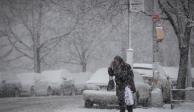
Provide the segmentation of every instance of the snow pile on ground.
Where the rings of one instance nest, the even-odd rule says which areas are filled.
[[[151,102],[152,106],[157,107],[162,107],[163,103],[163,100],[162,93],[161,89],[157,88],[154,88],[151,93]]]

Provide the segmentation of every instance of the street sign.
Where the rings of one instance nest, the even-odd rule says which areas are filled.
[[[156,34],[157,42],[161,42],[164,38],[165,34],[164,33],[163,27],[161,26],[156,26]]]
[[[154,14],[156,15],[152,15],[152,21],[155,22],[160,20],[160,15],[158,14]]]
[[[130,11],[133,12],[139,12],[143,11],[143,13],[145,9],[144,4],[144,0],[130,0]]]

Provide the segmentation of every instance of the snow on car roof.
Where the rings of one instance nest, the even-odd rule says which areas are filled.
[[[133,66],[134,71],[137,71],[141,76],[146,77],[153,77],[153,70],[152,72],[153,65],[152,64],[144,63],[134,63]]]
[[[133,66],[133,68],[145,68],[152,69],[153,67],[153,65],[152,64],[144,63],[134,63]]]
[[[107,85],[109,78],[108,72],[108,68],[102,68],[98,70],[92,75],[92,77],[85,83],[89,84],[102,85]]]
[[[71,73],[69,71],[65,69],[60,69],[62,70],[50,70],[42,72],[41,74],[43,78],[43,80],[55,83],[57,82],[61,82],[62,81],[64,76],[68,75]]]
[[[152,70],[142,69],[135,69],[134,67],[134,71],[137,71],[141,76],[146,77],[153,77],[153,71]]]
[[[35,80],[36,79],[41,76],[40,75],[40,74],[32,72],[28,72],[30,73],[24,73],[18,74],[16,75],[20,82],[20,83],[25,84],[34,84]]]
[[[69,79],[73,80],[76,85],[85,84],[88,79],[89,81],[90,76],[91,78],[91,73],[89,72],[83,72],[79,73],[72,73],[69,75],[64,76],[68,79]]]

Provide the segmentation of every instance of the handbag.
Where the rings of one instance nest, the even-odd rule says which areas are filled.
[[[108,83],[107,90],[108,91],[114,90],[115,86],[115,83],[113,79],[110,79]]]

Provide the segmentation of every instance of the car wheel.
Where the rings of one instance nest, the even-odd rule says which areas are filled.
[[[71,96],[75,96],[75,90],[72,90],[71,95]]]
[[[85,107],[88,108],[92,108],[93,106],[93,102],[89,100],[86,100],[85,103]]]
[[[105,103],[100,103],[99,106],[101,109],[105,109],[107,106],[107,104]]]
[[[61,87],[60,92],[60,96],[64,96],[64,91]]]
[[[50,85],[47,89],[47,96],[51,96],[53,92],[52,88],[51,87]]]
[[[15,97],[19,97],[20,96],[20,92],[18,88],[15,92]]]
[[[31,86],[30,92],[30,96],[36,96],[35,91],[35,90],[34,86]]]

